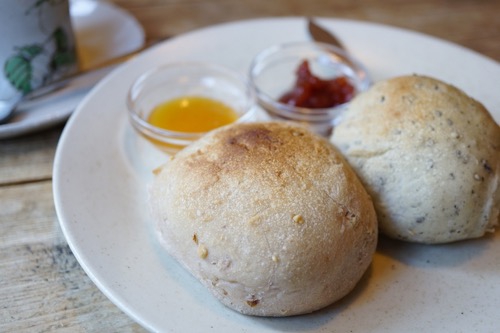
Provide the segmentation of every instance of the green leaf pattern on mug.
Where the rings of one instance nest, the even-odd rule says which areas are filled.
[[[47,43],[54,43],[55,49],[50,58],[50,64],[51,72],[43,78],[43,81],[50,80],[50,76],[66,66],[74,65],[77,61],[75,48],[70,46],[68,36],[63,27],[57,27],[48,37],[42,45],[36,44],[19,47],[15,47],[13,55],[6,59],[3,67],[5,76],[15,89],[25,94],[30,92],[33,88],[34,71],[33,64],[34,59],[42,53],[47,52]],[[40,7],[44,3],[56,5],[59,1],[49,0],[37,0],[26,13],[27,16],[32,9]]]
[[[26,93],[30,92],[32,89],[31,80],[32,82],[33,73],[32,60],[38,55],[43,52],[43,48],[38,45],[31,45],[20,48],[17,54],[8,58],[5,63],[4,68],[5,75],[11,84],[19,91]]]

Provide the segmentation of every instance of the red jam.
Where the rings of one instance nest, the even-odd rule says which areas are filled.
[[[313,75],[310,70],[308,61],[304,60],[297,69],[297,77],[295,85],[291,90],[283,95],[279,100],[282,103],[300,107],[311,108],[330,108],[350,101],[354,95],[354,87],[345,76],[324,80]]]

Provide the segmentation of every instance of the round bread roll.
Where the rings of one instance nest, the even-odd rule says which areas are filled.
[[[356,97],[349,106],[344,118],[331,136],[331,142],[338,147],[353,167],[373,199],[381,232],[393,238],[420,243],[445,243],[483,236],[487,232],[492,232],[498,223],[500,193],[499,188],[500,158],[500,128],[485,108],[479,103],[457,88],[432,78],[414,75],[394,78],[376,84],[366,92]]]
[[[371,199],[350,167],[330,143],[302,127],[281,123],[238,123],[216,130],[183,150],[157,172],[151,188],[151,200],[160,240],[167,251],[183,265],[225,305],[244,314],[263,316],[286,316],[308,313],[331,304],[351,291],[370,265],[376,247],[378,230],[375,211]]]

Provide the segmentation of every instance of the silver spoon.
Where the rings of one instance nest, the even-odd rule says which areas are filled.
[[[90,88],[120,64],[155,44],[162,40],[156,40],[137,50],[110,60],[92,69],[79,72],[75,74],[50,83],[28,93],[27,94],[17,93],[8,100],[0,100],[0,125],[9,119],[20,104],[26,101],[36,101],[39,97],[43,97],[52,93],[57,93],[62,96],[67,94],[71,94],[76,88],[81,89],[85,87]],[[80,84],[72,85],[76,82]]]
[[[347,55],[350,55],[347,49],[337,36],[332,32],[321,26],[314,21],[314,19],[309,17],[307,20],[307,28],[311,38],[316,42],[332,45],[342,51]],[[350,56],[344,59],[345,64],[346,64],[353,68],[357,68],[359,67],[364,68],[365,73],[368,73],[367,69],[358,61],[352,61]]]
[[[88,89],[94,85],[119,64],[114,64],[101,68],[77,73],[64,79],[58,80],[43,86],[25,94],[18,92],[7,100],[0,100],[0,124],[8,122],[8,121],[14,113],[16,109],[21,108],[23,104],[28,103],[33,104],[43,100],[47,97],[54,95],[58,95],[60,99],[73,93],[75,89]]]

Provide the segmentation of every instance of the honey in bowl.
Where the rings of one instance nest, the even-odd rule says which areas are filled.
[[[217,100],[211,98],[199,96],[185,96],[170,100],[160,104],[153,109],[149,116],[148,121],[151,125],[167,130],[172,131],[190,133],[199,133],[206,132],[225,125],[235,122],[238,118],[238,114],[231,108],[225,104]]]
[[[253,92],[249,87],[244,76],[234,71],[221,66],[207,63],[182,62],[168,64],[154,68],[139,76],[131,86],[127,96],[127,104],[131,123],[140,135],[168,154],[175,154],[210,131],[222,126],[239,121],[247,121],[253,118]]]

